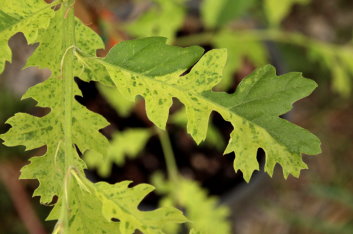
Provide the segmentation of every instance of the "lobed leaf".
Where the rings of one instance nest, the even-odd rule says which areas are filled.
[[[103,214],[109,221],[113,218],[120,220],[120,232],[123,234],[133,234],[136,229],[146,234],[164,234],[163,227],[170,224],[178,224],[186,222],[188,220],[183,216],[182,212],[172,207],[163,207],[156,210],[143,212],[138,209],[138,205],[147,194],[154,190],[153,186],[146,184],[141,184],[131,188],[128,187],[131,182],[129,181],[126,181],[112,185],[102,182],[96,184],[97,192],[98,196],[102,202],[103,206]]]
[[[101,176],[106,177],[111,174],[111,167],[114,162],[121,167],[125,162],[126,158],[133,158],[137,157],[144,147],[151,135],[151,132],[147,129],[140,129],[136,128],[134,129],[130,129],[120,132],[115,132],[112,138],[111,144],[109,146],[105,155],[102,154],[95,151],[90,151],[86,153],[84,157],[85,161],[90,168],[97,168],[98,172]]]
[[[212,111],[220,113],[224,119],[230,122],[234,128],[226,153],[234,151],[236,155],[234,166],[235,170],[239,169],[243,172],[245,179],[249,180],[254,170],[260,169],[256,159],[257,148],[263,148],[267,154],[265,171],[272,176],[274,166],[278,163],[282,166],[285,178],[289,175],[299,176],[301,169],[307,168],[301,157],[302,153],[312,155],[320,153],[320,142],[318,138],[309,132],[279,117],[290,110],[294,101],[309,95],[317,86],[314,81],[303,78],[300,73],[290,73],[280,76],[276,76],[275,69],[271,66],[262,67],[243,80],[234,94],[209,91],[222,80],[222,72],[226,62],[226,49],[212,50],[206,53],[187,74],[183,74],[189,67],[182,66],[177,70],[168,72],[168,65],[175,60],[181,60],[189,57],[183,56],[178,58],[173,54],[160,54],[159,50],[172,51],[190,51],[196,49],[190,48],[181,48],[165,45],[165,40],[158,37],[128,41],[113,48],[105,59],[86,58],[87,63],[93,64],[98,63],[105,66],[116,86],[122,94],[133,99],[138,95],[144,97],[146,104],[147,117],[160,128],[164,129],[169,115],[169,109],[172,104],[172,98],[177,98],[185,105],[188,119],[187,129],[198,144],[206,138],[209,117]],[[167,62],[161,73],[156,72],[161,65],[159,61],[163,59]],[[131,54],[128,60],[124,58],[125,54]],[[190,64],[199,56],[195,56],[188,64]]]
[[[0,6],[0,49],[1,53],[0,58],[0,73],[2,73],[4,69],[6,61],[11,61],[12,55],[11,50],[8,44],[10,38],[17,33],[22,32],[27,40],[28,44],[33,44],[38,42],[39,31],[48,27],[50,19],[54,16],[54,12],[51,8],[51,5],[47,4],[42,0],[19,0],[15,1],[11,1],[11,4],[6,4],[4,1]]]
[[[65,155],[64,148],[64,118],[65,112],[64,107],[65,97],[64,80],[61,76],[63,60],[67,51],[76,49],[85,54],[94,56],[97,49],[104,47],[104,45],[99,37],[92,30],[85,26],[78,20],[75,21],[76,34],[76,45],[72,45],[72,48],[65,48],[63,40],[64,32],[64,20],[65,14],[64,7],[54,12],[49,6],[48,10],[52,11],[51,16],[46,18],[45,21],[48,28],[39,27],[34,25],[38,31],[36,38],[39,45],[32,56],[27,62],[27,66],[37,66],[41,68],[49,68],[52,74],[48,80],[29,89],[23,98],[32,98],[37,101],[39,107],[50,108],[50,112],[46,115],[42,117],[37,117],[22,113],[16,115],[7,121],[12,127],[8,132],[0,136],[4,141],[4,145],[11,146],[23,145],[29,151],[46,145],[46,152],[43,156],[31,158],[31,163],[22,169],[21,179],[38,179],[40,184],[34,193],[35,196],[41,196],[41,203],[50,203],[53,197],[61,195],[62,191],[64,178],[68,168],[65,168],[65,160],[71,162],[72,166],[82,171],[86,166],[77,154],[71,155]],[[72,111],[72,136],[73,142],[82,153],[90,149],[103,154],[107,151],[108,140],[98,131],[109,124],[103,117],[88,110],[77,102],[74,96],[80,96],[81,93],[76,84],[72,81],[74,88],[72,99],[73,106]],[[83,75],[80,77],[86,77],[90,73],[84,73],[83,65],[80,60],[75,59],[73,65],[75,75]],[[34,15],[32,20],[43,20],[41,16]],[[23,6],[18,6],[14,3],[10,6],[23,8]],[[104,75],[99,78],[103,79]],[[72,152],[76,152],[75,148]]]
[[[120,226],[119,223],[111,221],[106,219],[101,212],[103,205],[101,200],[99,199],[94,191],[88,191],[83,188],[76,180],[73,180],[70,187],[68,188],[70,192],[68,205],[69,207],[68,217],[67,217],[70,221],[67,227],[65,227],[60,223],[57,224],[56,229],[59,233],[66,232],[64,233],[85,234],[120,234],[119,230]],[[47,220],[56,220],[60,219],[62,208],[62,198],[56,204],[47,218]],[[87,184],[91,182],[86,181]]]
[[[61,8],[60,10],[56,11],[54,16],[51,20],[48,28],[40,31],[40,34],[37,39],[39,45],[27,62],[26,67],[35,66],[41,68],[46,68],[50,70],[52,77],[61,77],[62,66],[64,55],[70,50],[74,50],[76,49],[84,53],[88,56],[96,56],[96,51],[105,47],[101,38],[91,29],[83,24],[80,20],[76,18],[75,27],[75,38],[76,44],[71,46],[73,48],[64,48],[63,40],[62,36],[57,36],[66,34],[63,20],[65,13],[65,9]],[[93,75],[85,73],[84,64],[76,59],[73,65],[75,69],[75,76],[79,77],[84,80],[88,80],[87,75]],[[104,75],[100,78],[104,77]]]
[[[191,221],[187,224],[191,230],[191,233],[210,234],[216,233],[223,234],[227,234],[231,233],[230,223],[226,221],[231,211],[225,206],[219,205],[219,202],[217,198],[208,196],[207,192],[196,182],[182,177],[178,178],[177,183],[170,181],[165,181],[160,174],[155,174],[152,179],[152,183],[156,186],[156,191],[163,196],[163,197],[160,203],[162,207],[167,205],[180,206],[185,210],[185,215]],[[166,230],[171,234],[176,233],[180,231],[178,226],[168,226]]]
[[[21,179],[38,179],[40,184],[33,196],[41,196],[41,203],[51,203],[53,196],[61,195],[64,178],[66,173],[64,165],[66,160],[70,159],[75,167],[82,170],[86,167],[83,161],[76,155],[65,155],[64,150],[64,134],[63,130],[64,122],[63,114],[64,110],[63,79],[50,78],[44,82],[29,89],[23,98],[32,98],[38,102],[38,106],[43,107],[48,107],[52,110],[42,118],[23,113],[17,114],[6,122],[12,126],[8,132],[0,136],[3,139],[6,146],[13,146],[22,145],[26,147],[26,151],[46,146],[46,152],[43,156],[31,158],[31,163],[21,170]],[[104,154],[108,145],[108,140],[97,131],[103,128],[109,124],[104,118],[88,110],[77,102],[72,96],[73,102],[72,118],[73,141],[82,153],[90,149]],[[81,94],[77,86],[75,86],[74,94],[79,95]]]

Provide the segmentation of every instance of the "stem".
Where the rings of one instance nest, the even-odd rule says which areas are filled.
[[[62,233],[67,233],[69,226],[68,214],[69,210],[69,194],[68,194],[70,187],[70,169],[74,152],[72,137],[72,112],[74,72],[73,67],[74,49],[70,49],[75,45],[75,19],[73,5],[73,1],[65,1],[62,6],[64,8],[62,17],[64,18],[63,23],[63,50],[66,50],[63,58],[62,67],[62,77],[64,96],[64,138],[65,166],[65,176],[63,196],[62,212],[61,217],[63,221],[63,228]]]
[[[163,131],[159,129],[157,129],[157,131],[161,144],[166,163],[168,174],[169,179],[174,182],[177,181],[178,177],[178,172],[177,165],[175,159],[175,158],[171,144],[167,131]]]

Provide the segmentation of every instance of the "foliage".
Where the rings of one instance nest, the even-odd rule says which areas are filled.
[[[203,0],[201,8],[202,18],[204,23],[206,27],[210,28],[214,28],[222,26],[228,23],[235,18],[240,16],[246,12],[255,2],[255,0],[239,0],[235,1],[231,0]]]
[[[131,34],[138,37],[157,36],[162,36],[168,38],[173,42],[175,33],[182,25],[184,20],[185,14],[185,10],[181,3],[186,0],[153,0],[153,4],[150,9],[143,14],[132,22],[126,25],[126,30]]]
[[[234,73],[238,71],[245,58],[255,66],[262,66],[272,59],[269,52],[274,49],[268,48],[264,42],[269,41],[291,44],[305,48],[308,52],[307,59],[317,62],[324,66],[331,74],[332,80],[332,89],[343,97],[347,98],[351,95],[352,91],[352,44],[348,43],[342,45],[338,45],[328,42],[316,40],[299,33],[295,33],[286,31],[280,27],[282,22],[288,15],[295,5],[306,5],[310,4],[311,0],[284,0],[280,1],[272,0],[257,1],[253,0],[203,0],[201,3],[201,14],[200,19],[204,27],[207,29],[207,33],[197,33],[190,36],[176,38],[177,32],[181,30],[181,25],[170,27],[169,35],[177,45],[189,45],[202,43],[207,45],[211,45],[216,48],[227,48],[229,52],[229,58],[224,73],[225,77],[217,88],[221,90],[233,88]],[[141,25],[140,32],[144,28],[150,28],[159,26],[156,22],[169,13],[161,7],[158,15],[154,10],[148,11],[144,14],[157,16],[154,21],[145,19],[138,20],[138,25]],[[230,24],[241,17],[248,19],[250,25],[250,29],[244,30],[244,23],[240,22],[240,26]],[[167,35],[156,30],[154,34],[132,34],[138,36],[146,36],[148,35],[159,36]],[[178,12],[180,4],[174,5],[174,12]],[[160,25],[166,25],[168,21],[162,19]],[[184,11],[188,8],[184,4]],[[257,17],[262,14],[264,17]],[[249,11],[257,9],[255,12]],[[245,27],[249,28],[246,23]],[[264,27],[265,29],[257,30]],[[267,21],[267,25],[263,23]]]
[[[98,85],[98,88],[101,94],[117,112],[121,117],[127,117],[131,112],[134,105],[134,102],[125,98],[119,91],[114,88],[109,87],[101,85]]]
[[[248,182],[253,172],[259,168],[256,158],[256,154],[259,147],[263,148],[267,154],[265,171],[272,175],[275,164],[279,163],[283,169],[285,178],[290,174],[298,176],[301,169],[305,169],[307,167],[301,158],[301,153],[312,154],[320,153],[320,142],[314,135],[278,117],[289,111],[293,102],[310,94],[316,86],[315,82],[301,77],[301,73],[290,73],[277,78],[274,68],[270,66],[265,66],[243,80],[233,95],[209,90],[221,81],[226,55],[225,50],[212,50],[205,54],[187,75],[179,76],[186,70],[185,65],[176,60],[176,54],[183,54],[183,63],[194,61],[200,56],[197,47],[192,47],[183,49],[165,45],[164,38],[148,38],[122,42],[114,47],[104,60],[87,59],[88,66],[93,62],[104,64],[120,92],[133,100],[135,96],[140,95],[145,98],[147,115],[158,127],[164,129],[166,124],[173,96],[177,98],[186,106],[188,122],[187,129],[198,144],[206,138],[209,115],[213,111],[220,113],[224,119],[230,122],[234,128],[226,153],[235,152],[237,156],[234,163],[235,170],[240,169]],[[160,59],[168,62],[160,69]],[[120,57],[126,57],[126,60],[116,60]],[[161,57],[161,49],[166,54]],[[144,60],[144,64],[137,61]],[[165,52],[174,51],[170,54]],[[181,68],[176,70],[177,65]],[[138,57],[133,55],[138,53]]]
[[[307,4],[311,1],[309,0],[284,0],[280,1],[272,0],[265,0],[264,3],[265,12],[267,17],[270,24],[276,26],[281,23],[281,22],[288,14],[293,4]]]
[[[143,129],[133,128],[135,129],[130,129],[120,132],[114,132],[111,143],[105,155],[99,153],[94,151],[89,151],[85,156],[85,160],[90,168],[98,167],[98,172],[101,176],[106,177],[110,174],[111,170],[111,166],[113,162],[122,167],[127,157],[132,159],[137,157],[140,152],[144,147],[151,135],[151,131],[147,129]]]
[[[188,120],[187,129],[198,144],[206,138],[209,118],[212,111],[216,111],[234,127],[226,152],[236,152],[236,157],[233,168],[242,170],[245,178],[248,182],[254,170],[258,169],[256,154],[259,147],[263,148],[267,154],[265,171],[272,175],[274,166],[278,163],[282,166],[285,177],[291,174],[298,177],[300,170],[308,167],[302,160],[302,153],[315,155],[320,152],[320,141],[309,132],[279,117],[291,109],[293,102],[310,94],[316,86],[315,82],[302,77],[300,73],[290,73],[277,77],[273,66],[264,66],[245,78],[233,94],[211,91],[220,82],[227,57],[224,49],[212,50],[203,55],[203,49],[196,46],[184,48],[166,45],[166,38],[153,37],[122,42],[114,47],[105,58],[96,58],[96,50],[105,47],[99,36],[73,16],[74,0],[58,0],[48,5],[40,0],[11,0],[5,5],[0,5],[0,48],[2,52],[0,59],[0,71],[3,71],[5,61],[10,61],[11,53],[7,44],[9,39],[18,32],[23,32],[30,44],[40,43],[26,65],[49,69],[52,77],[29,89],[23,97],[34,99],[39,107],[51,109],[49,113],[42,117],[38,117],[23,113],[18,113],[7,121],[11,129],[0,136],[7,146],[25,146],[26,151],[46,147],[46,154],[30,158],[31,163],[25,166],[21,172],[21,179],[37,179],[40,183],[33,196],[39,196],[42,204],[51,204],[57,198],[55,205],[48,219],[58,220],[55,233],[114,233],[131,234],[138,230],[144,233],[165,233],[165,227],[188,221],[178,209],[169,206],[150,211],[139,211],[138,206],[144,197],[153,190],[152,186],[144,184],[129,188],[130,181],[124,181],[113,185],[103,182],[93,183],[86,179],[84,171],[88,166],[79,156],[89,151],[95,152],[108,160],[121,160],[112,157],[109,153],[109,141],[98,131],[110,124],[101,116],[91,111],[76,101],[75,96],[83,96],[74,80],[74,76],[86,81],[96,81],[103,85],[116,87],[121,94],[133,100],[138,94],[145,99],[147,115],[152,122],[160,128],[165,128],[173,98],[177,98],[185,105]],[[214,206],[215,200],[206,201],[204,193],[195,185],[185,182],[186,190],[194,192],[210,206]],[[137,152],[128,147],[119,151],[133,155]],[[228,213],[222,208],[217,211],[222,218]],[[198,220],[198,216],[193,217],[194,208],[190,208],[190,216]],[[194,233],[201,227],[195,224]]]
[[[162,207],[164,206],[173,205],[184,208],[186,213],[187,218],[192,222],[187,223],[193,231],[197,233],[211,234],[214,233],[225,234],[230,233],[230,225],[227,221],[230,212],[227,207],[218,205],[219,202],[217,198],[213,197],[208,197],[207,192],[196,182],[192,180],[180,177],[179,177],[177,181],[165,181],[161,174],[156,173],[152,178],[152,182],[156,187],[157,192],[163,195],[163,198],[160,203]],[[174,225],[167,228],[167,233],[175,234],[178,233],[179,227]]]
[[[243,58],[246,58],[256,66],[262,66],[266,64],[268,59],[268,54],[267,50],[262,42],[257,39],[256,35],[244,33],[239,33],[233,32],[229,30],[225,30],[217,34],[217,36],[213,38],[212,44],[217,48],[227,48],[229,54],[227,64],[224,70],[224,78],[218,86],[222,89],[226,89],[232,85],[233,72],[240,69],[243,63]]]

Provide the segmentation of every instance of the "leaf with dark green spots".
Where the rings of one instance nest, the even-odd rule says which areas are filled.
[[[113,48],[105,59],[85,58],[89,62],[102,64],[107,68],[112,80],[122,94],[133,100],[138,94],[145,99],[147,115],[151,121],[161,128],[165,128],[173,98],[177,98],[185,105],[188,119],[187,130],[198,144],[205,139],[207,132],[209,117],[212,111],[216,111],[234,127],[226,152],[236,152],[234,168],[243,172],[245,179],[249,180],[253,172],[259,168],[256,158],[257,150],[262,147],[267,154],[265,171],[272,175],[274,166],[278,163],[282,166],[285,178],[289,175],[299,176],[300,170],[308,167],[302,160],[302,153],[313,155],[320,153],[320,142],[318,138],[309,132],[278,117],[290,110],[294,102],[301,98],[308,96],[317,86],[314,81],[303,78],[300,73],[291,73],[277,77],[274,69],[271,65],[261,68],[243,80],[234,94],[230,94],[209,91],[221,81],[223,71],[226,61],[226,50],[222,49],[212,50],[206,53],[194,66],[189,73],[184,74],[188,67],[167,73],[165,68],[163,74],[150,74],[161,64],[157,63],[152,66],[154,59],[163,46],[159,43],[152,45],[158,38],[148,38],[141,40],[135,40],[128,42],[129,46],[121,50],[121,45]],[[148,49],[148,53],[140,53],[136,56],[135,48],[143,48],[144,43]],[[128,61],[124,58],[125,54],[131,54]],[[181,56],[173,59],[181,60],[185,56]],[[134,67],[129,61],[135,61]],[[176,46],[171,48],[176,51]],[[134,56],[139,57],[136,61]],[[142,61],[139,65],[137,61]]]
[[[119,231],[119,223],[106,219],[103,215],[101,211],[103,206],[102,202],[97,196],[94,190],[90,191],[87,187],[83,187],[73,178],[71,178],[72,181],[69,188],[70,194],[68,204],[70,210],[67,217],[70,221],[68,225],[64,230],[63,224],[57,223],[53,233],[60,233],[89,234],[121,234]],[[48,221],[55,220],[59,220],[62,210],[62,199],[59,199],[47,218]],[[85,180],[86,183],[91,184],[88,180]]]
[[[38,42],[38,37],[40,34],[39,30],[46,29],[49,25],[50,19],[53,17],[54,13],[50,5],[43,0],[19,0],[15,1],[11,1],[11,4],[7,3],[7,1],[3,1],[0,5],[0,73],[3,72],[6,62],[11,60],[12,54],[8,42],[11,37],[17,33],[22,32],[27,40],[28,44],[33,44]]]
[[[73,165],[82,170],[86,167],[84,163],[78,155],[65,155],[64,148],[64,119],[63,115],[64,111],[64,87],[62,79],[51,78],[29,89],[23,98],[31,98],[35,99],[40,107],[48,107],[52,110],[42,118],[23,113],[17,114],[6,122],[12,126],[9,131],[1,136],[6,146],[13,146],[22,145],[26,147],[26,151],[46,146],[46,152],[43,156],[31,158],[31,163],[22,169],[21,179],[38,179],[40,184],[33,195],[37,196],[41,196],[41,203],[51,203],[53,196],[61,195],[66,170],[64,164],[69,157]],[[73,141],[82,153],[90,149],[105,155],[108,144],[107,140],[98,130],[103,128],[109,124],[104,118],[88,110],[77,102],[73,95],[72,99],[73,105],[72,114],[73,118],[72,135]],[[81,95],[81,93],[76,85],[74,95]]]
[[[26,67],[35,66],[42,68],[46,68],[50,70],[52,74],[52,76],[57,78],[61,76],[61,73],[64,56],[70,50],[76,50],[89,56],[96,56],[96,51],[105,47],[101,38],[91,29],[83,24],[80,20],[76,18],[75,27],[75,35],[76,45],[74,45],[70,48],[65,48],[62,37],[57,35],[63,35],[65,30],[63,18],[65,14],[64,8],[55,12],[55,16],[51,20],[48,29],[43,29],[38,37],[39,45],[27,62]],[[74,62],[75,76],[79,77],[84,80],[89,80],[93,79],[90,74],[85,73],[85,68],[83,63],[76,58]],[[94,75],[102,75],[98,73]],[[86,77],[90,75],[90,79]]]
[[[154,190],[153,186],[146,184],[140,184],[131,188],[128,187],[131,182],[127,181],[122,182],[112,185],[102,182],[95,184],[97,195],[103,204],[102,211],[107,220],[116,219],[120,220],[120,232],[123,234],[133,234],[137,230],[138,230],[145,234],[167,234],[162,230],[166,225],[183,223],[188,220],[183,216],[182,212],[172,207],[164,207],[150,211],[142,211],[137,208],[144,198],[144,197]]]
[[[277,76],[274,68],[268,65],[255,71],[255,72],[242,80],[234,94],[219,93],[210,91],[201,94],[208,100],[217,106],[218,111],[224,119],[232,123],[234,129],[231,135],[230,141],[225,153],[235,152],[236,156],[234,163],[235,170],[241,170],[246,180],[249,180],[254,170],[258,170],[259,166],[256,157],[258,148],[262,148],[266,154],[265,170],[269,175],[273,175],[273,169],[277,163],[282,166],[283,172],[286,179],[289,174],[298,177],[302,169],[306,169],[307,165],[303,162],[301,154],[315,155],[321,152],[319,139],[308,131],[277,116],[279,116],[290,111],[294,102],[309,95],[318,85],[313,81],[302,77],[301,73],[289,73],[281,76]]]

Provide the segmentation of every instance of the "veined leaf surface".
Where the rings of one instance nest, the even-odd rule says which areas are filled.
[[[59,196],[62,191],[64,178],[67,170],[64,165],[65,159],[71,158],[72,166],[81,169],[86,167],[83,161],[76,154],[72,155],[65,155],[64,149],[64,134],[63,130],[64,122],[63,114],[64,110],[64,101],[63,94],[64,92],[63,79],[51,78],[29,89],[23,98],[31,98],[35,99],[40,107],[48,107],[51,109],[50,113],[41,118],[23,113],[17,114],[6,122],[12,126],[8,132],[1,136],[5,145],[10,146],[24,145],[28,151],[34,149],[44,146],[47,148],[45,155],[38,157],[30,158],[31,163],[22,169],[21,179],[38,179],[40,184],[33,195],[37,196],[41,196],[41,203],[51,203],[53,196]],[[82,152],[92,149],[103,154],[105,153],[108,145],[108,141],[98,130],[108,125],[108,122],[102,117],[88,110],[77,102],[72,96],[73,102],[72,117],[73,141]],[[79,95],[81,94],[77,86],[75,86],[74,94]]]
[[[107,68],[112,80],[121,93],[133,100],[138,94],[145,98],[146,104],[146,109],[149,119],[164,130],[169,114],[169,109],[172,104],[172,98],[177,98],[185,105],[188,118],[187,130],[198,144],[206,138],[209,117],[212,111],[220,113],[224,119],[230,122],[234,128],[226,153],[234,151],[236,155],[234,166],[235,170],[239,169],[243,172],[245,179],[249,180],[254,170],[258,170],[259,166],[256,158],[257,148],[263,148],[266,153],[265,171],[272,175],[274,167],[278,162],[282,167],[285,178],[290,174],[297,177],[302,169],[308,168],[301,158],[302,153],[313,155],[321,152],[319,139],[308,131],[279,117],[290,110],[294,102],[301,98],[308,96],[317,86],[314,81],[303,78],[300,73],[290,73],[280,76],[276,76],[275,69],[271,66],[262,67],[243,80],[234,94],[209,91],[222,80],[222,72],[226,62],[226,49],[212,50],[206,53],[187,74],[182,74],[188,69],[182,67],[178,70],[168,73],[168,65],[185,57],[178,57],[173,54],[160,54],[159,52],[163,47],[165,51],[178,49],[164,44],[165,40],[158,38],[149,38],[138,40],[128,41],[113,48],[105,59],[86,58],[87,63],[101,63]],[[156,72],[161,65],[159,61],[163,58],[167,62],[162,72]],[[127,53],[131,55],[127,61],[122,55]],[[180,51],[188,49],[179,48]],[[147,62],[138,62],[142,60]]]
[[[44,0],[18,0],[16,1],[11,1],[11,5],[4,0],[0,5],[0,73],[3,72],[6,61],[11,61],[12,54],[8,44],[8,40],[17,33],[22,32],[25,36],[29,44],[33,44],[37,42],[39,31],[48,27],[50,20],[54,15],[54,11],[52,10],[50,5],[44,2]]]

